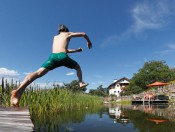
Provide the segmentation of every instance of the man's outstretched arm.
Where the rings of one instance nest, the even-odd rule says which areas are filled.
[[[90,50],[92,48],[92,44],[87,34],[83,32],[79,32],[73,33],[74,32],[69,32],[68,35],[68,37],[71,37],[69,38],[74,37],[84,37],[87,41],[87,45]]]

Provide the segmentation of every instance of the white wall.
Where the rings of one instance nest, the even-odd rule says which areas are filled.
[[[118,98],[120,95],[121,90],[120,85],[117,84],[114,89],[110,89],[109,91],[109,95],[113,94],[117,96]]]

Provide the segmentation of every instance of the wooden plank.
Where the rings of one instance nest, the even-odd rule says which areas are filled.
[[[0,108],[0,132],[25,132],[23,131],[27,132],[31,132],[33,131],[33,127],[34,127],[32,122],[30,118],[30,114],[28,108]]]

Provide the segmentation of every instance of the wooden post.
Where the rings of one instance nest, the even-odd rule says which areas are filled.
[[[4,95],[4,78],[2,78],[2,95]]]
[[[0,103],[2,104],[3,102],[4,90],[4,78],[2,78],[2,93],[0,99],[1,99]]]
[[[6,86],[6,91],[7,95],[10,95],[10,87],[8,82],[6,78],[5,82]]]
[[[11,90],[13,90],[14,84],[13,79],[12,77],[11,84]]]

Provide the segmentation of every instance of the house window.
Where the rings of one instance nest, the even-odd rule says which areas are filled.
[[[113,92],[116,93],[116,91]]]

